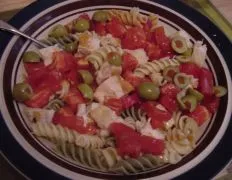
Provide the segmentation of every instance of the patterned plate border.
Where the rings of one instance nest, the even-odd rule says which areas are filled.
[[[221,130],[220,133],[222,134],[218,135],[217,133],[217,137],[216,135],[215,139],[219,138],[218,140],[219,140],[221,135],[223,135],[224,132],[226,127],[226,124],[223,122],[222,128],[224,124],[224,130]],[[8,92],[6,88],[5,90],[5,94],[8,94],[9,96],[9,90]],[[30,34],[30,27],[28,30],[29,33],[27,34]],[[200,158],[202,158],[201,155],[198,159],[200,162]],[[212,147],[210,148],[209,146],[207,149],[211,149],[212,151]],[[221,110],[223,111],[223,108],[222,108],[218,111],[222,111]],[[215,144],[212,145],[212,143],[209,145],[213,146],[215,146]],[[229,91],[231,87],[229,85],[228,89],[229,87]],[[229,101],[231,97],[228,97]],[[188,167],[184,168],[186,169],[190,168]],[[15,133],[14,135],[17,137],[17,136]],[[129,2],[131,1],[127,1],[125,2]],[[209,43],[210,41],[208,37]],[[158,12],[157,12],[158,14],[160,13]],[[23,42],[24,41],[20,42],[23,43]],[[109,2],[112,3],[114,2]],[[213,59],[215,58],[210,58]],[[86,0],[85,2],[87,2]],[[124,3],[123,5],[125,5]],[[231,82],[230,80],[229,82]],[[11,110],[13,110],[12,108]],[[4,112],[3,110],[2,112]],[[204,154],[203,152],[202,154]],[[180,171],[179,173],[181,173]],[[220,124],[219,125],[220,127]]]

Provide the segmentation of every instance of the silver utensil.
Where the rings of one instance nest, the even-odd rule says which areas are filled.
[[[44,48],[48,47],[49,46],[29,36],[18,30],[9,24],[1,20],[0,21],[0,30],[7,31],[20,36],[24,36],[23,37],[28,39],[32,41],[38,45]]]

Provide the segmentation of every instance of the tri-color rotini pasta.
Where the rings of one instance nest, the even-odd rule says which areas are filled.
[[[184,157],[189,155],[198,145],[199,129],[204,128],[213,114],[217,111],[221,97],[226,94],[227,89],[214,83],[213,75],[205,63],[207,47],[201,42],[191,43],[195,41],[183,30],[169,34],[165,27],[159,21],[159,16],[153,13],[149,14],[141,13],[137,7],[129,10],[113,9],[98,10],[94,12],[77,15],[67,23],[55,24],[49,31],[43,42],[49,46],[48,48],[29,50],[22,55],[22,64],[25,78],[16,78],[24,80],[15,84],[11,94],[23,109],[23,115],[30,123],[31,133],[43,143],[45,139],[53,144],[52,149],[65,159],[91,170],[120,175],[132,175],[149,171],[166,163],[166,165],[179,163]]]

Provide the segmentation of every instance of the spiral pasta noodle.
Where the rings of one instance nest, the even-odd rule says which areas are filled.
[[[87,60],[91,63],[92,63],[95,69],[98,70],[99,70],[101,66],[107,59],[107,57],[108,53],[113,52],[117,52],[121,54],[123,53],[123,51],[120,47],[108,46],[104,46],[106,47],[102,47],[92,53],[86,57],[86,61]]]
[[[105,141],[101,138],[97,136],[90,135],[84,134],[78,134],[80,135],[76,136],[75,140],[75,144],[81,147],[90,148],[100,148],[104,146],[105,145]]]
[[[155,156],[148,154],[141,156],[135,159],[134,158],[130,158],[121,160],[114,166],[110,169],[110,171],[116,173],[130,175],[128,174],[138,173],[142,171],[148,170],[156,167],[161,165],[162,164],[162,160],[159,156]]]
[[[63,127],[60,125],[55,125],[51,123],[39,122],[32,124],[32,130],[35,135],[41,137],[47,138],[55,142],[60,141],[65,142],[74,143],[79,146],[83,147],[94,148],[99,148],[103,147],[105,143],[104,139],[101,138],[97,136],[91,135],[80,134],[73,130],[71,130],[65,127]]]
[[[175,123],[174,127],[168,129],[168,131],[166,137],[166,149],[164,153],[164,160],[172,164],[174,164],[181,160],[183,156],[191,152],[194,148],[196,140],[196,135],[198,130],[198,126],[196,122],[191,118],[185,115],[181,116],[181,112],[176,112],[178,113],[175,113],[173,118],[174,118]]]
[[[154,72],[149,75],[153,83],[158,86],[162,86],[166,84],[168,82],[165,78],[164,80],[164,76],[160,75],[162,74],[158,72]]]
[[[147,16],[144,15],[139,12],[139,8],[133,8],[129,11],[119,10],[114,9],[106,11],[109,13],[110,17],[115,17],[121,22],[126,25],[134,26],[143,27],[143,23],[144,25],[147,21]]]
[[[156,14],[150,14],[148,18],[149,22],[150,20],[151,26],[151,31],[154,30],[157,26],[159,18],[158,17]]]
[[[102,149],[97,149],[85,148],[79,147],[71,143],[70,143],[61,142],[57,144],[57,149],[62,155],[75,161],[81,164],[94,169],[99,170],[106,171],[117,163],[120,158],[120,156],[118,156],[116,149],[111,147],[106,148]]]
[[[62,107],[64,106],[64,102],[62,100],[58,99],[54,99],[50,101],[46,107],[46,109],[51,109],[55,111],[57,111]]]
[[[133,106],[129,108],[125,110],[125,111],[121,113],[121,115],[123,118],[130,117],[134,119],[135,121],[139,121],[144,118],[146,118],[146,113],[142,112],[142,111],[141,109],[137,109]]]
[[[165,59],[156,60],[142,64],[137,68],[135,69],[134,73],[136,76],[143,77],[147,75],[151,75],[150,74],[155,72],[159,72],[167,67],[172,66],[178,66],[179,64],[179,62],[175,59],[171,59],[163,58]]]

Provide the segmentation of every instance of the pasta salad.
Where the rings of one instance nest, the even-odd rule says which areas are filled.
[[[51,28],[46,38],[41,41],[50,47],[36,50],[29,50],[23,54],[22,61],[25,71],[24,80],[14,85],[12,95],[17,102],[21,103],[30,123],[32,133],[37,137],[44,138],[53,143],[56,151],[80,165],[92,169],[119,174],[130,174],[142,172],[159,166],[165,163],[175,164],[195,148],[199,129],[204,124],[210,121],[212,115],[217,111],[221,97],[227,93],[226,88],[214,84],[212,72],[207,68],[205,63],[207,51],[207,47],[200,41],[193,42],[185,31],[181,30],[170,35],[166,34],[164,26],[160,25],[157,14],[144,15],[140,13],[138,8],[133,8],[129,11],[113,9],[95,11],[91,16],[84,13],[66,24],[57,24]]]

